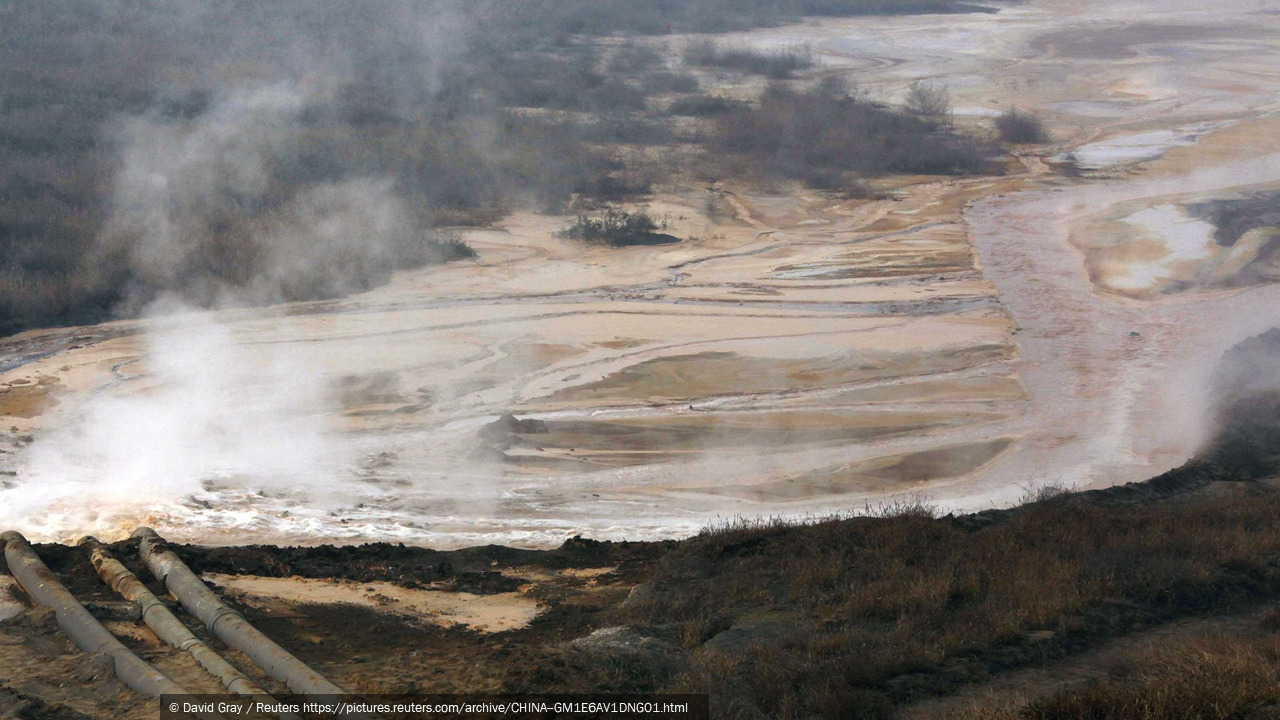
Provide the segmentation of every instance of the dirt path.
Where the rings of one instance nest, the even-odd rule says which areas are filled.
[[[1007,716],[1011,710],[1044,695],[1072,689],[1141,667],[1162,656],[1162,650],[1170,647],[1179,648],[1198,641],[1244,638],[1257,634],[1268,610],[1207,618],[1187,618],[1119,638],[1081,655],[1043,665],[1001,673],[987,682],[967,685],[956,695],[922,701],[904,710],[901,716],[905,720],[926,720],[967,717]]]

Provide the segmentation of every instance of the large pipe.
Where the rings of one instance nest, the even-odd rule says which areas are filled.
[[[84,537],[78,544],[89,549],[92,563],[105,583],[127,600],[140,606],[143,620],[159,638],[175,648],[189,653],[205,670],[218,679],[227,690],[238,694],[270,697],[268,693],[229,663],[196,636],[131,572],[110,554],[109,550],[94,537]],[[283,717],[297,717],[291,714]]]
[[[40,559],[22,535],[13,531],[0,534],[0,540],[10,572],[24,591],[35,603],[52,609],[60,629],[73,639],[80,649],[89,654],[103,653],[112,658],[116,675],[127,686],[138,693],[155,696],[164,695],[189,695],[187,691],[130,651],[95,619],[56,578]]]
[[[163,541],[152,529],[143,527],[135,531],[133,536],[138,539],[141,557],[152,572],[182,604],[185,608],[205,623],[210,632],[228,645],[243,652],[271,676],[283,682],[296,694],[318,696],[345,695],[345,691],[332,683],[250,625],[240,614],[226,605],[171,551],[164,546]]]

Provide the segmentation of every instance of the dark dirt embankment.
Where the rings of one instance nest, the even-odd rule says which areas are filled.
[[[195,546],[172,546],[183,560],[201,572],[263,576],[349,579],[361,582],[386,581],[407,587],[447,580],[459,589],[479,594],[510,591],[524,582],[502,574],[502,568],[520,567],[547,570],[613,568],[615,574],[630,577],[640,575],[644,564],[656,558],[675,543],[602,542],[576,537],[552,551],[525,550],[493,545],[450,551],[442,551],[382,543],[342,547],[328,546],[293,548],[262,546],[215,548]]]

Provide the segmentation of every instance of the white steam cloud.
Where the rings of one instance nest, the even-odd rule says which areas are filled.
[[[258,198],[266,194],[271,166],[292,143],[292,130],[298,113],[307,106],[305,94],[286,84],[232,91],[211,110],[192,122],[181,123],[151,115],[123,120],[118,136],[123,149],[120,170],[116,176],[113,191],[114,210],[107,236],[111,242],[127,243],[130,259],[147,280],[177,276],[206,239],[208,228],[202,226],[205,214],[229,194],[242,198]]]
[[[143,289],[169,289],[195,305],[211,307],[338,295],[362,289],[387,275],[422,236],[415,231],[390,177],[353,177],[309,182],[300,188],[272,181],[277,168],[298,160],[301,113],[326,100],[331,91],[315,82],[299,86],[286,83],[232,90],[194,121],[176,121],[153,115],[131,118],[121,124],[122,161],[114,185],[112,216],[102,239],[104,253],[123,253]]]
[[[268,54],[251,62],[230,51],[197,82],[214,87],[194,113],[164,107],[109,123],[109,134],[120,148],[108,222],[98,242],[101,253],[126,264],[137,284],[122,311],[146,316],[145,355],[123,369],[120,380],[75,406],[64,406],[50,417],[25,455],[20,484],[4,493],[0,526],[62,540],[90,532],[113,538],[142,523],[159,523],[224,502],[233,522],[252,525],[258,510],[252,501],[234,507],[236,496],[260,493],[279,500],[275,507],[302,504],[332,492],[349,478],[356,459],[353,444],[337,427],[334,394],[322,367],[314,367],[274,329],[271,344],[247,343],[242,327],[224,324],[218,311],[236,306],[339,295],[367,288],[424,251],[427,237],[399,193],[395,176],[360,171],[357,157],[317,167],[307,150],[356,147],[330,135],[341,123],[325,123],[326,113],[341,112],[340,96],[372,73],[393,78],[392,109],[421,108],[438,89],[440,67],[465,46],[461,18],[447,1],[427,9],[415,2],[399,2],[400,23],[368,38],[369,47],[313,46],[317,39],[272,37],[264,44],[246,27],[240,38]],[[238,62],[252,69],[224,86],[213,77],[231,73]],[[196,6],[186,6],[190,32],[205,19]]]
[[[253,346],[238,342],[230,329],[205,312],[180,311],[157,321],[147,337],[148,351],[138,362],[122,370],[141,373],[127,382],[127,394],[111,388],[62,413],[55,428],[41,434],[29,450],[23,484],[7,493],[0,524],[47,536],[61,536],[63,532],[94,532],[110,536],[175,507],[200,501],[203,493],[229,480],[253,493],[296,494],[337,485],[339,475],[351,462],[347,447],[325,416],[332,403],[318,372],[284,344]],[[174,313],[171,304],[156,309]]]

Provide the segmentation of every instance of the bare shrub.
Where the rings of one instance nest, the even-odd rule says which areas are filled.
[[[866,505],[864,512],[867,517],[888,518],[924,518],[931,519],[938,516],[938,507],[929,501],[926,495],[912,495],[908,496],[894,496],[881,502],[875,506]]]
[[[699,66],[725,68],[753,74],[757,74],[776,79],[791,78],[795,72],[811,68],[816,64],[810,47],[806,45],[795,46],[774,50],[758,50],[743,46],[723,46],[711,41],[697,41],[687,46],[684,55],[686,63]]]
[[[1051,500],[1068,495],[1072,491],[1066,485],[1059,483],[1045,483],[1030,485],[1022,487],[1023,493],[1017,501],[1017,505],[1023,505]]]
[[[1001,139],[1006,142],[1018,144],[1035,144],[1047,142],[1048,136],[1041,120],[1037,116],[1011,108],[995,119],[995,126]]]
[[[851,98],[859,100],[863,100],[862,94],[858,87],[842,76],[834,75],[828,75],[821,78],[809,88],[811,93],[840,98]]]
[[[744,537],[771,532],[797,525],[796,521],[776,516],[766,517],[752,517],[737,516],[730,518],[717,520],[706,524],[698,533],[698,537]]]
[[[909,113],[935,124],[946,126],[951,125],[951,114],[952,110],[949,89],[945,84],[933,83],[921,80],[916,80],[908,86],[905,98],[905,108]]]
[[[658,232],[661,228],[658,222],[645,210],[631,212],[608,206],[602,215],[594,218],[586,215],[579,215],[571,225],[558,233],[562,238],[582,240],[616,246],[659,244],[678,241],[678,239]]]
[[[998,151],[974,139],[943,131],[939,126],[914,115],[897,113],[848,97],[820,91],[799,92],[778,84],[768,87],[755,108],[721,115],[717,120],[713,146],[722,151],[751,157],[757,170],[770,176],[799,179],[826,187],[858,177],[895,172],[938,174],[959,174],[996,171],[996,166],[990,159]]]

